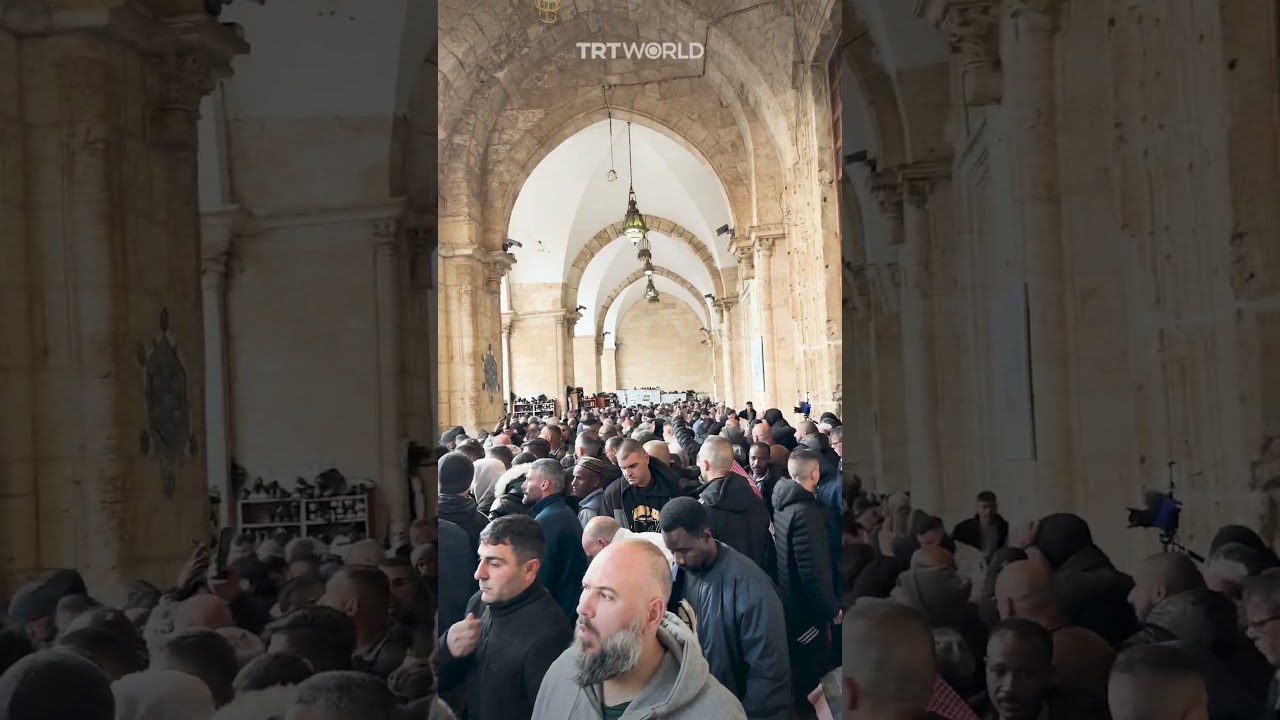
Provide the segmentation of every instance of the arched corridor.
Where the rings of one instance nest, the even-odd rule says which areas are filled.
[[[440,213],[441,298],[439,419],[441,427],[489,428],[513,397],[564,399],[566,387],[580,387],[588,394],[642,386],[701,393],[731,404],[790,408],[809,396],[816,414],[839,408],[840,326],[833,288],[838,280],[834,145],[828,65],[839,29],[839,11],[833,3],[804,4],[797,19],[773,2],[747,8],[639,3],[580,11],[578,4],[561,6],[556,23],[542,23],[536,12],[504,3],[478,3],[473,10],[442,14],[440,129],[441,186]],[[645,42],[655,40],[706,45],[705,59],[589,58],[581,43]],[[631,187],[648,230],[643,240],[625,236],[622,225]],[[529,39],[499,50],[474,33],[476,25]],[[484,376],[490,351],[503,367],[497,378]],[[762,36],[772,38],[770,59],[752,51]],[[503,81],[477,86],[474,67]],[[804,73],[782,73],[796,61]]]

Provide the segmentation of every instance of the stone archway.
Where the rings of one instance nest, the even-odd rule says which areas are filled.
[[[620,240],[630,241],[623,236],[621,223],[616,223],[602,229],[583,247],[570,265],[566,275],[563,303],[566,308],[576,302],[582,277],[593,258],[609,245]],[[658,232],[687,245],[700,259],[712,279],[714,296],[721,299],[724,295],[724,283],[714,258],[705,244],[701,242],[689,231],[679,224],[661,217],[646,215],[645,220],[651,231]]]
[[[622,292],[645,276],[643,270],[637,270],[618,284],[602,303],[596,321],[595,336],[600,337],[603,333],[605,318],[610,308]],[[695,302],[702,296],[695,287],[682,277],[666,268],[655,266],[654,274],[668,279],[674,282],[691,295]],[[710,322],[708,312],[698,318],[706,322]]]

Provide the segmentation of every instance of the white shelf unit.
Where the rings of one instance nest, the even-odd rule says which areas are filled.
[[[311,498],[288,497],[284,498],[252,498],[238,500],[237,526],[240,531],[263,535],[268,535],[277,530],[287,530],[295,537],[317,537],[341,534],[356,540],[370,537],[372,528],[370,511],[372,500],[371,493],[362,492],[342,496]]]

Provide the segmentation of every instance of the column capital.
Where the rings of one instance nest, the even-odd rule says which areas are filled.
[[[218,82],[231,76],[233,57],[249,52],[249,45],[244,41],[242,29],[237,25],[220,23],[206,15],[176,19],[160,23],[160,31],[147,41],[143,51],[153,57],[154,81],[151,122],[155,139],[162,144],[194,152],[198,144],[196,129],[202,99],[216,87]]]
[[[485,265],[485,278],[487,283],[491,285],[497,285],[510,270],[516,261],[514,255],[501,251],[490,251],[481,257]]]
[[[951,164],[949,160],[943,161],[920,162],[904,165],[897,168],[898,179],[905,199],[918,209],[926,206],[930,197],[937,185],[951,178]]]
[[[754,275],[754,260],[753,239],[748,235],[736,235],[730,238],[729,250],[738,262],[740,279],[749,281]]]
[[[918,16],[928,20],[947,34],[950,40],[952,52],[960,66],[965,100],[972,105],[986,105],[998,103],[1003,95],[999,51],[999,37],[1001,0],[916,0],[915,12]]]
[[[739,302],[738,298],[727,297],[713,301],[713,307],[719,311],[724,312],[730,312]]]

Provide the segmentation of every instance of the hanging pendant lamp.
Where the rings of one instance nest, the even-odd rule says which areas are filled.
[[[624,234],[634,242],[637,242],[647,234],[648,228],[642,215],[638,209],[634,187],[634,169],[632,155],[631,130],[631,121],[627,123],[628,135],[628,148],[629,172],[631,176],[628,197],[628,206],[624,217],[623,228]]]
[[[659,294],[654,284],[651,275],[648,280],[646,289],[645,296],[650,304],[655,304],[659,302]]]

